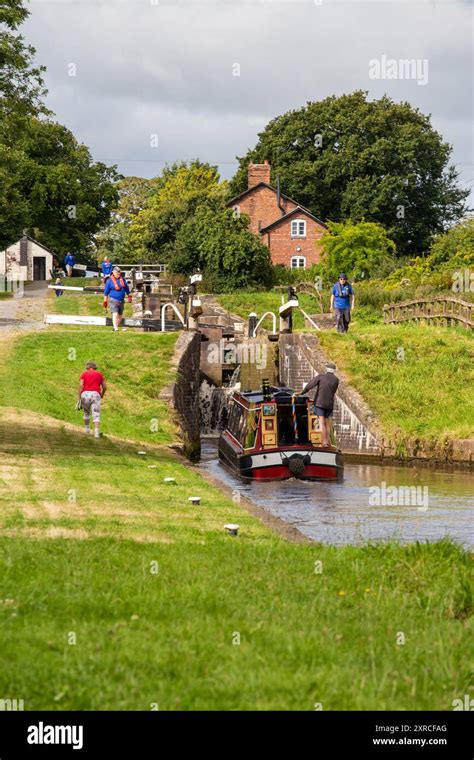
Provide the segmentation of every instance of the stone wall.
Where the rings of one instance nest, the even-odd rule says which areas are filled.
[[[199,399],[201,334],[196,332],[183,332],[177,340],[172,364],[174,365],[176,372],[175,382],[160,393],[160,398],[169,402],[175,411],[180,431],[183,453],[192,461],[198,460],[200,456],[200,420]]]
[[[278,346],[277,342],[269,341],[266,335],[262,334],[255,338],[243,340],[238,347],[241,371],[240,376],[241,390],[256,390],[261,388],[263,378],[268,379],[270,384],[277,386],[279,375]]]
[[[361,396],[337,373],[340,378],[340,383],[336,397],[333,420],[338,443],[343,452],[364,455],[380,456],[383,452],[383,440],[377,428],[375,417]],[[317,374],[325,371],[326,358],[315,336],[299,333],[280,336],[279,344],[280,360],[280,383],[299,391]]]

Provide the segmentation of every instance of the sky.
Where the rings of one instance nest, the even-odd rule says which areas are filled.
[[[167,162],[196,158],[218,165],[222,178],[230,178],[237,169],[237,158],[256,144],[259,134],[271,118],[311,101],[364,89],[372,99],[387,94],[396,101],[406,101],[432,115],[432,124],[453,147],[452,161],[459,169],[461,185],[472,189],[471,206],[474,202],[473,99],[473,0],[463,0],[155,0],[29,0],[31,15],[21,32],[37,51],[36,60],[46,66],[47,104],[80,141],[88,145],[95,160],[117,165],[122,174],[149,177],[158,175]],[[399,60],[415,60],[414,68],[404,69]]]

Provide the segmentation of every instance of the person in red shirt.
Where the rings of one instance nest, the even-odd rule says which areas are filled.
[[[80,406],[84,412],[84,417],[85,433],[91,433],[90,418],[92,416],[94,427],[94,434],[96,438],[100,438],[100,415],[101,401],[107,389],[105,379],[101,372],[97,371],[97,366],[95,362],[91,361],[86,363],[86,369],[82,374],[80,378],[79,393],[78,391]]]

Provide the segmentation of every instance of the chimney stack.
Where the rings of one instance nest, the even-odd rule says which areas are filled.
[[[262,164],[257,164],[251,163],[248,167],[248,188],[251,188],[257,185],[261,182],[265,182],[266,184],[270,184],[270,177],[271,169],[270,165],[267,160]]]

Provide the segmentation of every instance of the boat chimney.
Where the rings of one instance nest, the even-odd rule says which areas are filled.
[[[262,387],[263,401],[267,401],[271,400],[271,396],[269,380],[268,378],[263,378],[262,381]]]

